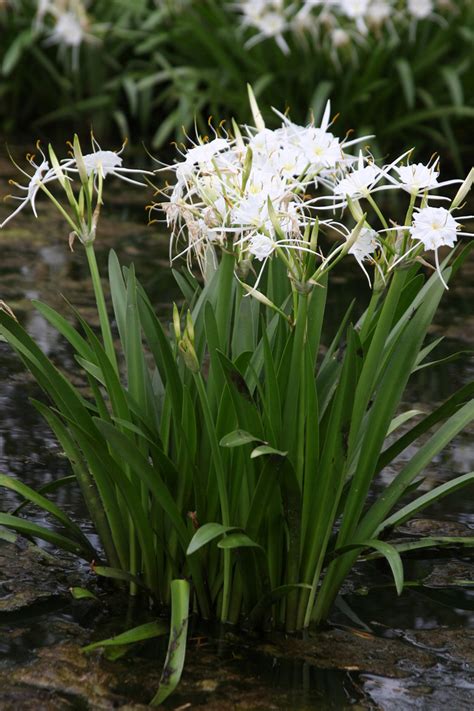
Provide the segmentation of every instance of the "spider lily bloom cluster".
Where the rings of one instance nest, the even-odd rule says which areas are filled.
[[[290,53],[290,48],[284,34],[292,32],[298,35],[308,35],[320,44],[325,44],[337,60],[337,49],[350,48],[351,42],[362,42],[370,34],[380,34],[381,30],[386,30],[394,35],[404,26],[409,25],[413,29],[419,21],[427,20],[443,22],[442,13],[454,8],[442,0],[406,0],[402,3],[391,0],[304,0],[288,2],[284,0],[244,0],[234,5],[240,14],[242,28],[250,28],[255,32],[247,42],[248,48],[265,39],[272,37],[284,53]]]
[[[92,153],[83,154],[78,137],[75,135],[70,157],[59,160],[50,144],[49,149],[49,161],[38,142],[37,147],[40,159],[36,159],[34,155],[27,155],[27,161],[33,170],[31,174],[16,165],[22,175],[28,179],[25,185],[9,181],[24,194],[8,196],[19,203],[18,207],[4,220],[0,227],[4,226],[27,206],[31,207],[33,213],[37,218],[36,199],[40,191],[46,195],[65,219],[70,228],[69,243],[71,250],[76,239],[84,245],[89,265],[100,321],[104,344],[108,356],[116,368],[114,347],[93,246],[102,204],[102,191],[104,179],[111,175],[132,184],[143,186],[146,184],[128,176],[147,172],[123,167],[121,154],[126,144],[118,151],[102,150],[92,135]],[[64,196],[62,201],[50,188],[54,185],[62,189]]]
[[[32,169],[31,173],[12,162],[27,180],[24,185],[12,180],[9,183],[23,193],[19,195],[10,195],[6,197],[20,203],[16,209],[0,224],[2,228],[27,206],[31,207],[33,213],[37,218],[36,199],[39,191],[47,195],[67,218],[68,222],[77,238],[84,243],[94,240],[97,217],[94,218],[94,212],[99,212],[102,199],[102,182],[109,174],[134,185],[145,186],[145,183],[129,178],[129,174],[143,174],[147,171],[127,168],[122,165],[123,161],[121,156],[126,144],[118,151],[103,150],[92,135],[92,152],[83,155],[77,136],[75,136],[71,157],[58,160],[53,148],[49,145],[49,161],[38,142],[36,146],[39,158],[32,154],[27,154],[26,159]],[[72,212],[68,216],[61,204],[50,191],[48,186],[52,183],[59,184],[65,193]],[[73,191],[74,186],[73,175],[80,178],[79,188],[82,193],[82,198],[76,198]],[[95,200],[95,210],[91,209]]]
[[[164,209],[168,224],[172,229],[171,248],[175,258],[184,255],[196,256],[204,275],[207,260],[214,257],[216,249],[231,250],[245,273],[256,273],[253,288],[258,286],[263,269],[269,259],[277,258],[283,261],[293,282],[302,285],[315,283],[346,254],[353,255],[371,282],[365,263],[372,263],[381,284],[385,283],[396,265],[405,259],[419,257],[423,251],[433,251],[439,273],[438,249],[444,246],[453,246],[459,236],[468,236],[455,216],[459,203],[449,206],[450,199],[439,194],[439,190],[462,182],[458,180],[440,181],[439,160],[434,160],[427,164],[410,162],[410,152],[385,165],[378,166],[371,156],[353,155],[347,149],[368,139],[341,140],[333,134],[328,103],[321,125],[298,126],[284,116],[282,126],[274,130],[266,128],[255,100],[251,95],[256,126],[240,130],[234,123],[234,135],[216,135],[210,142],[200,139],[188,149],[182,148],[182,160],[170,166],[176,173],[176,184],[170,188],[168,201],[154,206]],[[383,214],[384,192],[400,192],[403,211],[398,215]],[[344,238],[341,245],[323,253],[319,232],[326,232]],[[446,201],[449,207],[439,207],[439,201]]]
[[[97,574],[128,581],[132,595],[142,585],[157,604],[169,605],[175,578],[184,588],[192,581],[192,609],[204,617],[256,627],[284,625],[289,632],[326,620],[346,578],[362,553],[372,551],[388,560],[398,593],[403,590],[402,544],[390,531],[451,491],[474,482],[474,473],[465,473],[417,497],[424,469],[474,417],[473,386],[467,384],[429,415],[406,426],[417,411],[399,412],[407,382],[438,344],[424,342],[447,282],[463,264],[469,250],[453,249],[434,274],[424,274],[420,258],[424,251],[452,245],[465,232],[457,215],[474,180],[474,169],[450,201],[438,193],[451,185],[441,180],[438,162],[412,163],[408,153],[382,166],[355,146],[366,139],[338,139],[328,105],[320,126],[298,126],[283,116],[280,128],[268,130],[251,91],[254,125],[195,142],[173,166],[177,180],[164,207],[173,232],[172,249],[198,259],[205,276],[203,285],[185,270],[175,275],[188,308],[186,316],[175,306],[172,330],[160,322],[131,265],[124,270],[113,252],[108,260],[112,315],[108,314],[93,249],[104,181],[110,174],[137,183],[116,152],[102,151],[94,141],[92,153],[84,155],[76,138],[72,156],[59,161],[54,152],[30,160],[32,170],[15,213],[34,203],[40,189],[54,202],[85,247],[97,304],[103,340],[80,318],[78,329],[43,303],[36,307],[69,342],[90,388],[87,398],[52,363],[18,322],[0,307],[0,335],[15,349],[48,395],[52,404],[36,403],[68,456],[102,546]],[[349,305],[333,339],[327,342],[327,323],[334,320],[334,310],[326,312],[327,295],[333,285],[329,271],[348,255],[365,270],[375,264],[374,288],[366,310],[354,316]],[[91,546],[78,527],[42,496],[39,504],[62,523],[64,535],[37,525],[29,528],[25,517],[0,513],[0,524],[53,542],[90,560]],[[185,630],[189,599],[184,597],[170,637],[170,649],[178,649],[177,630]],[[36,491],[2,475],[0,483],[38,503]],[[383,207],[395,190],[405,200],[400,218]],[[384,467],[390,467],[395,479],[381,490],[371,486]],[[417,442],[417,453],[395,469],[397,456]],[[321,232],[334,232],[339,240],[325,248]],[[410,550],[431,544],[426,539],[410,541]],[[55,184],[64,192],[63,205],[49,187]],[[453,538],[436,537],[435,546],[452,545]],[[337,286],[337,298],[343,299],[346,291]],[[172,663],[175,682],[181,668]],[[112,322],[119,338],[112,339]]]
[[[254,128],[246,127],[243,134],[234,123],[234,135],[217,136],[208,142],[199,139],[196,145],[183,152],[183,160],[171,166],[177,175],[168,202],[155,205],[165,210],[168,224],[173,230],[172,248],[185,238],[183,250],[177,249],[177,253],[197,256],[203,272],[210,250],[221,247],[235,251],[239,261],[244,264],[255,260],[264,262],[276,253],[288,264],[293,279],[303,281],[305,254],[321,258],[313,229],[315,225],[313,201],[307,196],[323,192],[332,195],[338,179],[342,177],[355,159],[345,150],[366,139],[340,140],[330,130],[330,107],[328,103],[320,126],[298,126],[284,117],[281,127],[275,130],[266,129],[252,95],[256,124]],[[319,208],[318,212],[329,214],[334,209],[331,205]],[[321,220],[321,224],[332,226],[332,219]]]

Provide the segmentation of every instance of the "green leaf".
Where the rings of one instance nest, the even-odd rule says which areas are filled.
[[[121,581],[134,584],[142,588],[147,589],[142,580],[136,576],[124,570],[107,566],[101,566],[93,565],[93,572],[99,576]]]
[[[251,453],[249,458],[254,459],[263,455],[275,455],[281,457],[286,457],[289,452],[278,450],[270,446],[266,445],[257,446]]]
[[[250,538],[250,537],[243,533],[237,532],[226,536],[217,544],[219,548],[224,549],[230,549],[244,547],[255,547],[260,548],[262,547]]]
[[[85,359],[91,361],[94,359],[92,350],[87,342],[66,319],[48,305],[36,300],[32,300],[32,303],[42,316],[60,333],[67,339],[77,353]]]
[[[455,106],[462,106],[464,103],[464,96],[463,85],[458,74],[454,68],[450,66],[445,66],[441,68],[441,73],[451,96],[452,101]]]
[[[213,540],[231,531],[239,530],[235,527],[225,526],[218,523],[207,523],[200,527],[196,532],[190,542],[186,552],[187,555],[191,555],[204,546]]]
[[[91,555],[94,555],[94,550],[86,537],[75,523],[55,504],[22,482],[6,475],[0,473],[0,487],[4,487],[14,491],[43,510],[49,513],[61,523],[84,548],[89,548]]]
[[[6,50],[3,57],[2,66],[2,74],[7,77],[13,70],[22,57],[23,53],[35,40],[35,34],[32,29],[29,28],[16,35],[14,40]]]
[[[171,585],[171,622],[170,635],[167,654],[157,693],[150,703],[151,706],[158,706],[166,700],[175,689],[180,680],[185,660],[189,611],[190,585],[186,580],[172,580]]]
[[[424,412],[420,410],[409,410],[409,411],[402,413],[393,419],[390,425],[388,430],[387,435],[389,435],[404,424],[414,417],[424,414]]]
[[[98,600],[97,596],[93,593],[85,588],[77,587],[71,587],[70,590],[72,597],[77,600],[86,599],[91,599]]]
[[[474,484],[474,471],[457,477],[436,487],[430,491],[416,499],[400,509],[382,522],[375,531],[373,535],[379,535],[381,531],[388,527],[396,527],[411,518],[417,513],[443,497],[465,486]]]
[[[169,626],[165,621],[158,620],[152,622],[146,623],[133,628],[122,633],[107,639],[92,643],[82,648],[81,651],[86,653],[98,648],[105,647],[111,647],[132,644],[164,635],[169,631]]]
[[[416,453],[384,490],[384,495],[376,501],[364,516],[357,531],[357,537],[372,536],[387,514],[396,504],[404,493],[406,489],[417,476],[450,441],[468,424],[474,419],[474,398],[448,419]]]
[[[336,557],[352,550],[366,547],[375,549],[381,556],[385,557],[391,568],[396,588],[398,595],[402,594],[404,582],[403,566],[399,551],[401,550],[399,547],[377,539],[371,539],[363,542],[348,545],[335,550],[333,556]]]
[[[68,475],[49,482],[38,488],[37,493],[40,494],[44,494],[53,492],[59,489],[68,484],[76,482],[76,477],[73,475]],[[20,511],[31,503],[27,500],[25,500],[17,507],[11,512],[13,515],[17,516]]]
[[[259,438],[243,430],[238,429],[231,432],[223,437],[219,442],[220,446],[225,447],[236,447],[241,446],[248,443],[256,441],[261,441]]]
[[[61,549],[68,551],[77,555],[88,561],[90,560],[90,550],[84,551],[84,548],[75,541],[53,531],[21,518],[6,514],[0,513],[0,525],[17,531],[26,535],[41,539],[51,543]]]
[[[266,610],[271,610],[271,607],[280,600],[299,590],[311,590],[311,585],[302,583],[300,584],[289,584],[280,586],[263,595],[248,615],[248,619],[251,624],[255,624],[256,620],[260,618]]]
[[[474,395],[474,383],[471,382],[464,386],[454,394],[439,407],[429,414],[419,423],[382,452],[379,458],[377,465],[376,472],[380,471],[413,442],[439,422],[449,417],[454,413]]]
[[[372,539],[365,542],[366,546],[373,548],[382,554],[387,560],[392,571],[396,588],[398,595],[402,594],[404,581],[403,566],[400,556],[396,548],[388,543],[376,539]]]
[[[405,101],[408,109],[413,109],[415,102],[415,94],[416,88],[412,70],[408,60],[401,58],[394,63],[399,76],[405,98]]]
[[[18,536],[11,531],[10,532],[7,528],[0,527],[0,539],[9,543],[14,543],[18,540]]]

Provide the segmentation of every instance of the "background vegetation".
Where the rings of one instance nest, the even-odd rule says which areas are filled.
[[[284,51],[274,36],[256,38],[256,30],[244,23],[235,3],[219,0],[169,2],[165,0],[95,0],[86,4],[77,0],[9,1],[0,11],[2,42],[0,49],[0,124],[5,136],[33,130],[38,137],[90,124],[101,139],[127,136],[157,148],[174,139],[182,140],[182,128],[192,132],[194,123],[204,131],[210,114],[218,121],[232,116],[242,123],[250,118],[245,93],[246,82],[250,82],[263,106],[269,107],[265,118],[272,126],[271,106],[290,108],[293,121],[319,120],[325,101],[331,97],[334,113],[340,112],[339,135],[357,126],[358,131],[377,135],[378,145],[371,145],[375,154],[382,146],[384,155],[417,145],[422,158],[438,150],[459,168],[471,165],[470,124],[474,115],[474,5],[468,1],[439,2],[430,17],[418,20],[407,14],[404,2],[393,2],[393,24],[363,31],[345,21],[329,31],[317,14],[310,29],[302,33],[289,26],[283,35],[288,51]],[[75,18],[75,33],[64,33],[66,14],[71,28]],[[274,2],[286,11],[289,3]]]

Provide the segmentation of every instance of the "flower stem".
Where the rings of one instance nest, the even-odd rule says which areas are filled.
[[[93,285],[102,336],[105,352],[116,372],[118,372],[118,367],[108,315],[98,267],[94,249],[92,242],[85,244],[85,249]]]

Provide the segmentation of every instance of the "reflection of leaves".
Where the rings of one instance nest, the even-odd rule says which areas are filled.
[[[462,588],[454,589],[440,589],[436,588],[422,587],[421,591],[424,596],[437,603],[450,608],[454,611],[456,609],[461,610],[474,611],[474,598]],[[472,581],[469,585],[473,585]]]

